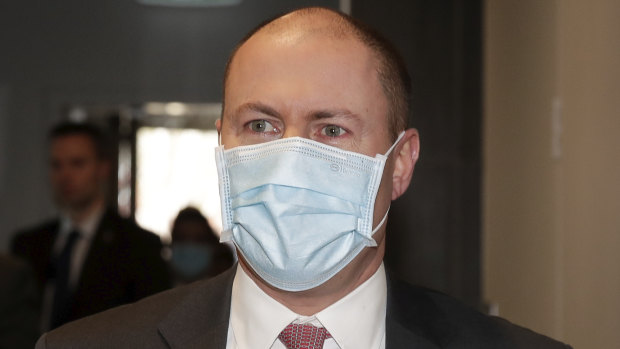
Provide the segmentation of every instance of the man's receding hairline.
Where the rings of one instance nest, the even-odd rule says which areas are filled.
[[[325,8],[314,7],[297,10],[286,15],[275,19],[259,29],[254,34],[264,33],[265,34],[278,35],[286,31],[295,30],[302,31],[309,36],[321,34],[336,39],[345,39],[350,38],[360,40],[356,36],[357,29],[339,13]]]

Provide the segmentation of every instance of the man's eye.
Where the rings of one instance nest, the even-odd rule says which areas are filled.
[[[269,122],[265,120],[254,120],[249,123],[249,127],[250,127],[252,131],[260,133],[267,132],[272,132],[274,129],[273,125]]]
[[[325,127],[324,126],[323,131],[322,131],[324,135],[331,137],[337,137],[341,135],[346,133],[346,131],[341,127],[334,125],[329,125]]]

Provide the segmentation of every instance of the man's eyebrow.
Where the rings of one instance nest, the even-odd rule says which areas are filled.
[[[247,111],[256,112],[274,117],[280,117],[280,114],[273,108],[269,106],[259,102],[249,102],[243,104],[236,109],[234,114],[237,115]]]
[[[323,109],[310,111],[307,115],[308,118],[312,120],[317,120],[334,118],[355,119],[359,119],[359,116],[347,109],[337,109]],[[233,116],[241,114],[245,112],[255,112],[278,118],[282,115],[275,109],[267,105],[260,102],[249,102],[243,104],[236,109]]]
[[[333,118],[358,119],[360,119],[358,115],[352,112],[347,109],[327,109],[323,110],[314,111],[309,114],[311,119],[316,120],[326,119]]]

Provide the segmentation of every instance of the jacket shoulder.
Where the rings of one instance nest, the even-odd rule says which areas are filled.
[[[169,348],[165,334],[171,327],[179,331],[188,331],[181,335],[191,337],[192,326],[195,332],[205,330],[210,322],[228,323],[230,290],[235,267],[212,279],[200,281],[156,294],[134,303],[117,307],[67,324],[47,333],[38,340],[37,348],[93,348],[128,347]],[[220,317],[214,319],[219,311]]]
[[[390,280],[390,293],[392,299],[388,298],[388,313],[388,317],[407,328],[414,328],[420,336],[427,338],[429,343],[434,343],[436,347],[447,348],[532,348],[551,349],[570,348],[567,345],[501,318],[484,314],[454,298],[442,293],[424,288],[410,285],[400,281]]]
[[[187,288],[177,288],[145,298],[135,303],[124,305],[71,322],[45,334],[39,339],[36,348],[109,348],[114,346],[122,348],[136,347],[165,348],[165,344],[158,335],[157,324],[174,305],[181,300],[188,292]]]
[[[52,220],[48,220],[38,224],[19,229],[12,236],[12,243],[20,242],[21,241],[35,239],[43,235],[55,233],[59,226],[59,220],[54,219]]]
[[[432,291],[428,291],[431,298],[440,308],[457,329],[453,339],[455,343],[476,343],[476,348],[496,348],[499,346],[503,348],[568,348],[568,346],[551,338],[535,332],[527,328],[514,324],[507,320],[496,316],[491,316],[480,312],[468,306],[453,298],[441,293]]]
[[[16,231],[13,235],[10,242],[10,249],[12,253],[21,257],[24,257],[30,254],[29,250],[38,250],[48,245],[51,245],[59,226],[59,222],[56,218],[55,220],[49,220],[39,224]]]
[[[100,225],[100,229],[105,230],[113,230],[121,233],[121,236],[135,243],[144,243],[152,245],[161,245],[161,241],[158,235],[139,226],[134,220],[120,216],[119,214],[108,209],[102,218]]]

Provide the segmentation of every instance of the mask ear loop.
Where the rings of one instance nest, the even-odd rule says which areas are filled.
[[[384,155],[387,158],[393,150],[398,144],[403,137],[404,137],[405,133],[404,129],[399,135],[396,140]]]
[[[377,226],[375,227],[371,233],[371,237],[379,230],[381,226],[385,223],[388,216],[389,210],[390,212],[391,205],[389,206],[384,216]]]
[[[382,219],[377,226],[373,229],[371,233],[371,237],[384,225],[387,219],[389,211],[390,211],[391,205],[390,205]],[[399,135],[396,140],[384,155],[386,159],[394,149],[396,146],[404,136],[406,131],[402,131]]]
[[[218,146],[219,146],[223,145],[221,143],[221,133],[219,129],[218,131],[216,126],[216,128],[218,136]],[[221,119],[222,121],[221,117],[219,120],[220,120],[220,124],[222,122]],[[217,121],[216,122],[217,124]]]

